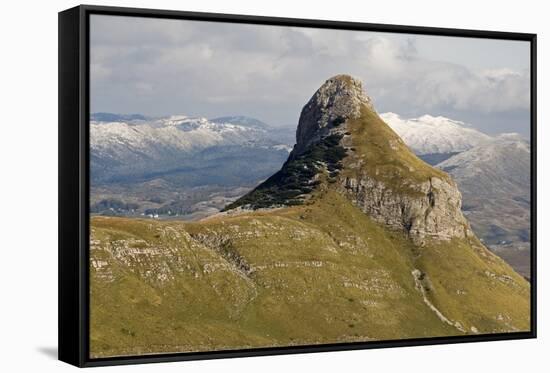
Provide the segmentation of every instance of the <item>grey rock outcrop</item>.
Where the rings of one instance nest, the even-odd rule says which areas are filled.
[[[358,179],[346,177],[341,180],[339,191],[348,197],[359,208],[377,221],[393,229],[405,231],[415,243],[420,244],[427,238],[439,240],[448,240],[454,237],[462,238],[471,236],[472,232],[467,221],[461,212],[461,195],[454,182],[443,180],[437,177],[432,177],[423,183],[410,185],[418,193],[412,194],[395,192],[384,183],[373,178],[365,173]]]
[[[316,143],[322,138],[332,133],[336,133],[345,131],[343,125],[346,120],[352,118],[358,118],[360,114],[361,105],[366,105],[372,110],[374,110],[371,99],[363,92],[362,82],[348,75],[338,75],[327,80],[314,94],[302,110],[299,121],[296,134],[296,144],[291,155],[296,156],[302,153],[310,145]]]

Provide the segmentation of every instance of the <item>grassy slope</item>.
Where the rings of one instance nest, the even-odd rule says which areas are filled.
[[[480,246],[476,250],[467,242],[454,242],[417,248],[398,233],[388,232],[331,189],[323,189],[313,203],[283,209],[212,219],[197,223],[164,222],[113,218],[92,218],[92,237],[95,243],[91,258],[104,260],[107,264],[99,270],[92,269],[91,348],[92,356],[101,356],[178,351],[212,350],[299,344],[328,343],[361,340],[421,337],[462,334],[459,330],[441,321],[424,302],[411,273],[415,267],[426,273],[429,299],[447,318],[458,321],[468,329],[474,325],[481,333],[528,329],[528,283],[518,276],[502,261]],[[223,244],[223,251],[210,241],[198,237],[213,237]],[[210,248],[198,242],[207,242]]]
[[[468,320],[464,326],[468,329],[480,323],[488,326],[482,330],[494,332],[517,329],[528,330],[528,323],[523,323],[519,326],[512,324],[503,327],[508,316],[517,320],[528,320],[529,308],[529,284],[506,263],[483,246],[477,238],[473,237],[466,240],[455,240],[451,242],[431,242],[428,248],[413,247],[418,256],[416,263],[417,268],[427,274],[427,281],[429,286],[428,297],[436,307],[446,307],[445,315],[454,320]],[[420,183],[436,177],[446,180],[451,180],[448,174],[427,164],[415,155],[392,129],[373,110],[363,107],[360,118],[347,122],[351,136],[345,139],[354,150],[346,160],[342,176],[357,176],[353,173],[364,172],[384,183],[398,193],[408,193],[413,195],[417,192],[409,188],[405,182]],[[509,309],[508,315],[480,313],[479,305],[485,305],[488,299],[495,305],[495,309]],[[462,312],[458,310],[464,302],[474,311]],[[509,297],[505,295],[511,288],[515,289]],[[494,280],[488,285],[487,278]],[[488,325],[494,325],[492,330]],[[433,276],[436,280],[430,281]]]
[[[429,165],[416,156],[404,143],[401,139],[375,112],[363,105],[360,118],[348,120],[348,129],[351,135],[344,139],[345,144],[355,149],[344,163],[343,176],[353,176],[357,171],[364,172],[388,185],[398,192],[417,193],[409,188],[403,181],[415,183],[423,182],[434,176],[446,180],[451,179],[446,173]]]
[[[334,190],[335,184],[321,182],[310,200],[303,205],[231,216],[222,216],[195,223],[171,222],[96,217],[92,218],[91,323],[91,353],[97,357],[129,354],[212,350],[438,336],[480,332],[491,333],[529,329],[529,284],[500,259],[491,253],[475,238],[445,242],[429,242],[423,247],[415,246],[402,234],[388,230],[373,221]],[[402,181],[423,182],[433,176],[448,178],[446,174],[429,166],[416,157],[374,112],[364,108],[361,118],[348,123],[349,136],[344,138],[344,145],[353,149],[344,162],[341,178],[360,170],[384,182],[398,193],[417,193]],[[412,273],[420,270],[425,300]],[[440,312],[439,317],[429,304]]]

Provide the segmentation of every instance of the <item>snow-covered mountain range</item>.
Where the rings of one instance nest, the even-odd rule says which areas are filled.
[[[145,177],[152,173],[166,173],[196,166],[203,166],[198,158],[210,160],[215,158],[223,162],[223,157],[231,157],[234,161],[239,155],[245,158],[252,153],[260,157],[255,161],[262,160],[270,164],[270,158],[277,162],[285,157],[291,149],[292,142],[289,137],[256,119],[241,116],[217,118],[210,120],[200,117],[190,117],[181,115],[158,118],[149,118],[139,115],[121,115],[101,113],[92,115],[90,126],[90,147],[92,167],[92,180],[102,183],[127,178]]]
[[[456,155],[436,166],[452,174],[455,179],[472,182],[471,188],[478,187],[477,194],[494,194],[494,190],[501,189],[518,194],[523,194],[530,184],[530,144],[515,135],[509,134],[503,134],[480,146],[475,147]]]
[[[462,122],[439,116],[424,115],[417,118],[406,119],[392,112],[379,114],[385,122],[396,132],[417,155],[435,154],[456,153],[461,152],[486,143],[491,140],[491,137],[473,128]]]
[[[294,142],[294,130],[289,128],[274,128],[256,119],[243,116],[235,116],[210,119],[180,115],[156,118],[135,114],[122,115],[109,113],[97,113],[90,116],[91,209],[93,213],[109,214],[163,216],[182,216],[186,218],[197,218],[217,211],[275,172],[287,158]]]

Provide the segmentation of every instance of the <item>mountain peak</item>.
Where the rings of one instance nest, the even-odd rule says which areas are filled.
[[[416,154],[425,155],[437,153],[454,153],[461,152],[486,143],[491,140],[490,136],[477,130],[469,125],[463,122],[440,116],[423,115],[415,118],[405,118],[393,113],[383,113],[379,115],[403,140]]]
[[[294,151],[294,156],[301,154],[312,144],[331,133],[341,132],[341,126],[346,120],[359,117],[361,114],[361,107],[365,106],[371,110],[374,110],[371,100],[365,93],[361,81],[349,75],[340,74],[333,77],[324,82],[321,86],[314,94],[302,110],[296,134],[296,145]]]
[[[430,166],[417,157],[375,111],[370,98],[364,93],[361,82],[347,75],[339,75],[327,80],[314,94],[302,110],[297,131],[297,143],[282,168],[255,189],[228,206],[225,210],[240,207],[253,209],[301,204],[311,199],[323,199],[321,191],[333,190],[343,195],[357,207],[376,221],[408,234],[414,242],[421,243],[427,238],[448,240],[454,237],[468,237],[471,233],[469,226],[461,211],[461,196],[456,185],[446,173]]]

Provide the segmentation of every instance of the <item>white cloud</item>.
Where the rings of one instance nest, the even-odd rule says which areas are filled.
[[[381,34],[360,32],[147,19],[94,16],[92,20],[92,51],[91,56],[92,110],[160,114],[184,113],[194,115],[216,116],[227,114],[243,114],[255,116],[275,124],[295,123],[301,108],[319,85],[334,74],[347,73],[361,78],[379,110],[389,110],[410,115],[441,111],[459,111],[496,114],[529,109],[529,73],[508,68],[500,68],[480,70],[448,61],[436,61],[424,58],[418,52],[415,42],[423,36]]]

